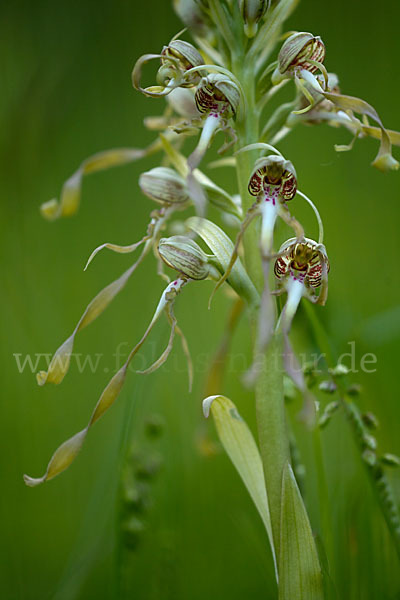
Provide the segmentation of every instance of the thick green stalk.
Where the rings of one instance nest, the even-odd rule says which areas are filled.
[[[283,388],[282,340],[275,336],[262,359],[262,371],[256,383],[256,410],[258,431],[265,478],[266,482],[274,543],[276,554],[279,558],[282,478],[283,469],[289,458],[289,447],[286,427]],[[255,94],[255,84],[252,65],[237,61],[233,61],[235,75],[241,83],[246,97],[247,104],[245,119],[237,124],[238,148],[259,141],[259,115],[256,107]],[[248,273],[258,289],[262,291],[263,277],[258,238],[250,228],[244,238],[245,262]],[[249,176],[258,155],[257,151],[237,154],[237,174],[239,191],[242,199],[244,211],[248,209],[254,201],[247,189]],[[251,313],[253,346],[256,350],[256,339],[258,320],[258,308]]]

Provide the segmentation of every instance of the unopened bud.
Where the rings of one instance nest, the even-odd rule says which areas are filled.
[[[358,396],[360,395],[362,391],[362,387],[360,384],[354,383],[347,388],[346,393],[349,396]]]
[[[336,390],[336,384],[331,380],[324,380],[318,386],[320,391],[330,394],[333,394]]]
[[[184,276],[194,280],[201,280],[206,278],[210,272],[210,267],[207,256],[196,242],[185,236],[177,236],[162,238],[159,243],[158,250],[161,258],[167,265],[180,273]]]
[[[386,465],[388,466],[395,467],[399,467],[400,465],[400,458],[396,455],[388,453],[384,453],[380,458],[381,462]]]
[[[159,454],[154,454],[149,457],[148,455],[145,460],[141,460],[136,467],[135,472],[136,478],[141,481],[147,481],[155,478],[161,469],[163,465],[163,458]]]
[[[125,520],[121,525],[122,535],[124,544],[132,551],[136,550],[140,541],[145,528],[143,521],[134,516]]]
[[[270,0],[238,0],[239,4],[239,8],[244,22],[244,30],[247,37],[252,38],[256,35],[259,22],[269,8]]]
[[[366,433],[362,436],[362,440],[365,447],[371,450],[375,451],[377,447],[377,442],[375,437],[369,434]]]
[[[139,178],[139,185],[143,193],[150,198],[161,204],[181,204],[189,200],[189,196],[187,186],[185,181],[177,172],[170,168],[164,167],[156,167],[148,171],[141,174]]]
[[[376,465],[377,459],[375,452],[371,450],[367,449],[362,453],[362,458],[367,465],[371,467],[373,467]]]
[[[278,65],[272,77],[272,81],[275,85],[281,80],[283,75],[287,75],[296,68],[304,69],[313,73],[317,71],[317,66],[309,62],[310,60],[322,63],[325,57],[325,47],[320,37],[307,32],[299,32],[290,36],[283,44],[278,56]]]
[[[351,372],[350,371],[344,364],[340,363],[338,363],[334,368],[330,369],[329,370],[329,371],[333,376],[338,377],[342,377],[347,375]]]
[[[376,416],[371,412],[368,412],[361,415],[361,417],[363,422],[369,429],[374,430],[378,429],[379,425],[379,422]]]

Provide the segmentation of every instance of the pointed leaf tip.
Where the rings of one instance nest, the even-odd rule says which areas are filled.
[[[216,395],[213,395],[215,396],[210,396],[204,399],[202,403],[202,407],[203,413],[205,418],[208,418],[210,414],[211,406],[214,400],[220,396]]]
[[[39,485],[44,481],[43,477],[41,478],[33,478],[25,474],[24,473],[23,477],[25,484],[29,487],[35,487]]]

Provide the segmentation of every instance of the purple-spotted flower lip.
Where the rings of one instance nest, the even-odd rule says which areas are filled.
[[[296,172],[292,163],[281,156],[274,155],[260,158],[256,161],[253,172],[250,178],[248,186],[248,190],[251,195],[268,199],[272,199],[273,203],[279,198],[283,201],[287,201],[293,199],[297,191],[297,179]]]
[[[279,255],[275,262],[274,269],[275,277],[286,286],[288,280],[298,281],[314,294],[315,288],[321,288],[319,299],[319,303],[325,303],[327,297],[321,297],[321,293],[326,294],[325,289],[327,286],[327,277],[330,267],[328,258],[324,244],[320,244],[309,238],[304,238],[301,242],[292,237],[282,245],[279,251]]]
[[[199,112],[208,114],[212,113],[228,118],[232,117],[236,114],[240,100],[240,92],[236,84],[225,75],[218,73],[211,73],[202,78],[196,91],[195,98],[197,108]]]
[[[193,171],[200,163],[214,136],[217,131],[222,130],[229,133],[232,140],[230,143],[226,143],[219,152],[226,151],[236,140],[236,136],[233,129],[228,124],[229,120],[235,116],[240,106],[241,91],[238,86],[227,74],[219,73],[211,73],[201,79],[195,94],[195,100],[198,111],[204,114],[205,118],[200,138],[196,148],[189,157],[187,162],[190,170],[189,177],[189,181]],[[196,192],[192,184],[192,189]],[[202,204],[199,200],[198,205]]]

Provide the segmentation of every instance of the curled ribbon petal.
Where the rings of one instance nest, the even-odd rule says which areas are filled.
[[[42,386],[48,383],[52,383],[57,384],[61,383],[68,371],[70,363],[70,359],[76,334],[87,326],[97,318],[108,306],[114,298],[123,288],[137,267],[142,262],[150,247],[145,247],[137,261],[117,279],[102,289],[88,305],[70,337],[59,347],[52,358],[47,371],[40,371],[36,376],[38,384]]]
[[[167,315],[170,315],[170,306],[182,288],[187,282],[183,279],[178,279],[167,286],[162,295],[152,319],[140,341],[135,346],[131,351],[126,362],[112,378],[102,393],[94,409],[88,424],[85,428],[73,436],[61,445],[55,452],[51,458],[43,476],[38,478],[33,478],[24,474],[24,481],[29,487],[34,487],[53,478],[68,468],[77,456],[92,425],[103,416],[106,411],[110,408],[118,397],[126,378],[128,367],[135,356],[146,340],[152,329],[164,310],[167,309]],[[162,356],[164,357],[165,351]]]
[[[85,160],[74,174],[64,183],[59,202],[57,199],[53,199],[41,205],[40,209],[43,217],[52,221],[62,217],[68,217],[73,215],[77,212],[80,203],[82,179],[84,175],[129,163],[140,159],[153,151],[149,149],[124,148],[108,150],[94,155]]]
[[[116,280],[99,292],[86,308],[82,316],[70,337],[58,348],[51,361],[47,371],[40,371],[37,375],[37,382],[41,386],[49,382],[57,384],[61,383],[69,368],[71,355],[76,334],[96,319],[108,306],[114,298],[124,287],[130,277],[148,254],[157,238],[159,231],[168,217],[175,208],[169,207],[162,214],[158,213],[157,217],[153,217],[149,224],[147,234],[138,242],[130,246],[119,246],[111,244],[105,244],[96,249],[89,258],[85,268],[86,269],[91,261],[100,249],[107,247],[117,252],[131,252],[144,242],[145,244],[139,257],[135,263]]]
[[[173,80],[166,86],[152,86],[145,88],[141,87],[140,83],[142,74],[142,66],[154,59],[161,58],[164,56],[160,54],[145,54],[138,59],[132,71],[132,84],[134,88],[146,95],[152,97],[160,97],[165,96],[181,85],[182,81],[178,80]],[[179,61],[169,57],[169,61],[176,65],[179,69]]]
[[[346,112],[354,112],[372,118],[378,125],[381,131],[380,138],[381,142],[378,154],[372,164],[374,166],[382,171],[395,170],[399,169],[399,163],[392,157],[391,150],[391,139],[380,118],[376,110],[369,104],[363,100],[356,97],[330,92],[323,90],[314,76],[308,70],[301,70],[301,77],[304,81],[306,85],[308,84],[312,90],[317,92],[330,101],[338,108]],[[297,83],[302,80],[297,79]]]
[[[135,243],[130,245],[124,246],[117,245],[112,243],[104,243],[97,247],[91,254],[85,266],[84,270],[88,270],[87,269],[89,265],[97,254],[103,249],[109,249],[117,253],[130,253],[134,251],[142,244],[149,239],[149,235],[145,235],[142,239]]]

